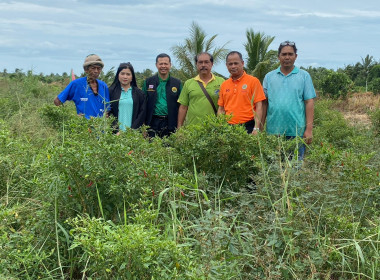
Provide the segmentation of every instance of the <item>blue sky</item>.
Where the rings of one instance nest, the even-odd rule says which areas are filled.
[[[47,0],[28,0],[14,1],[0,0],[0,72],[5,68],[11,73],[17,68],[44,74],[69,72],[72,67],[77,75],[83,72],[82,64],[86,55],[96,53],[104,60],[106,71],[122,62],[130,61],[138,72],[148,68],[155,70],[155,58],[158,53],[165,52],[171,54],[171,47],[182,42],[188,36],[191,23],[195,21],[210,35],[218,34],[216,41],[219,46],[229,41],[226,47],[231,50],[237,50],[245,54],[243,45],[246,41],[245,33],[248,28],[276,37],[269,49],[277,49],[280,42],[287,40],[295,41],[299,50],[296,65],[301,66],[318,66],[334,69],[358,62],[368,54],[373,56],[377,62],[380,57],[380,7],[378,0],[355,1],[351,0],[288,1],[240,0],[189,0],[185,1],[169,0],[100,1],[96,0],[67,0],[63,1]],[[228,72],[223,64],[215,65],[215,70],[227,76]]]

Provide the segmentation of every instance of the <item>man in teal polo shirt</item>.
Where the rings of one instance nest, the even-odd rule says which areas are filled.
[[[195,58],[196,66],[199,74],[195,77],[186,81],[178,101],[180,104],[178,118],[178,128],[185,124],[188,125],[199,124],[206,115],[216,114],[218,106],[217,104],[219,96],[220,85],[224,82],[224,79],[213,75],[211,71],[213,64],[213,59],[212,55],[206,52],[198,54]],[[204,92],[205,89],[208,94],[208,98]]]
[[[182,86],[180,80],[170,76],[171,62],[170,56],[164,53],[160,53],[156,58],[156,66],[158,70],[157,74],[149,78],[144,81],[142,89],[147,94],[147,113],[145,121],[146,125],[150,126],[148,133],[151,138],[157,136],[162,137],[167,136],[174,132],[177,126],[178,108],[179,106],[177,100],[180,94]]]
[[[312,135],[314,112],[314,99],[316,95],[310,75],[305,71],[295,66],[294,64],[297,57],[297,49],[295,42],[286,41],[280,44],[278,51],[278,58],[280,62],[280,67],[268,73],[265,77],[263,82],[263,86],[267,99],[267,122],[266,129],[268,134],[283,135],[289,140],[298,136],[303,138],[306,144],[312,144]],[[298,160],[304,159],[305,145],[301,144],[298,150]]]

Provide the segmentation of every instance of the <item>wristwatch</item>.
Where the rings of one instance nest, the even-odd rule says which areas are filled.
[[[253,130],[258,131],[260,131],[260,128],[258,128],[254,127]]]

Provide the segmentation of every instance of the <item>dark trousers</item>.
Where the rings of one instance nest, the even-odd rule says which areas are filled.
[[[251,120],[245,123],[241,123],[240,125],[244,125],[245,128],[248,134],[251,134],[255,125],[255,121],[254,120],[255,119]],[[233,125],[232,123],[231,125]],[[235,123],[234,125],[236,125]]]
[[[169,130],[168,125],[168,117],[166,116],[159,116],[153,115],[149,130],[148,129],[148,133],[149,137],[157,137],[155,136],[161,137],[168,136],[175,131]]]
[[[245,130],[246,128],[248,134],[251,134],[253,130],[254,126],[255,128],[255,123],[254,119],[249,121],[245,123],[244,122]]]

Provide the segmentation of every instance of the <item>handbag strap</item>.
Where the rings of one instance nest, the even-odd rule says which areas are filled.
[[[213,101],[205,88],[202,82],[198,81],[197,81],[204,94],[212,106],[212,107],[216,116],[217,113],[217,110],[215,105]]]

